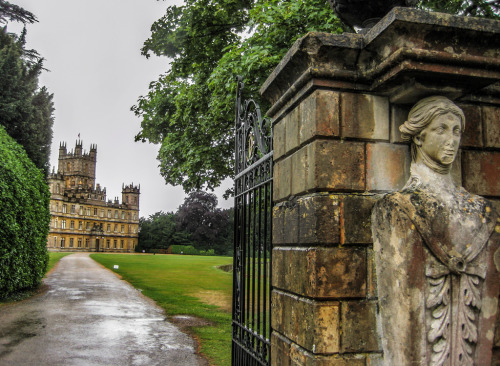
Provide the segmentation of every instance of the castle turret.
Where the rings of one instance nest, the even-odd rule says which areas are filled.
[[[133,183],[132,184],[125,186],[127,185],[122,185],[122,203],[125,204],[134,209],[138,209],[139,205],[140,185],[138,186],[134,186]]]

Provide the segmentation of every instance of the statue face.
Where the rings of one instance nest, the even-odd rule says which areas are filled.
[[[450,165],[454,161],[457,154],[461,136],[461,122],[459,117],[451,113],[445,113],[447,114],[440,115],[433,119],[431,123],[416,136],[414,138],[414,143],[422,148],[420,149],[431,159],[443,165]]]

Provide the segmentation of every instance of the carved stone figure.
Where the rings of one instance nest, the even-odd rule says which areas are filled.
[[[357,27],[366,28],[372,27],[375,23],[383,17],[394,7],[399,6],[403,7],[408,6],[413,6],[419,1],[413,0],[328,0],[332,8],[342,21],[346,24],[352,27],[357,26]]]
[[[411,176],[402,191],[387,194],[375,204],[372,214],[372,222],[384,357],[387,365],[444,365],[448,366],[469,365],[491,365],[500,282],[500,223],[497,215],[488,201],[465,190],[453,182],[450,171],[457,154],[461,135],[464,130],[465,118],[461,109],[448,99],[439,95],[420,100],[411,110],[407,120],[400,128],[403,138],[411,142]]]

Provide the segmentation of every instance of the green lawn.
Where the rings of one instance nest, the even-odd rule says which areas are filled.
[[[215,268],[218,266],[232,263],[232,257],[220,257],[176,255],[132,255],[110,254],[91,254],[93,259],[119,274],[136,288],[141,289],[143,294],[156,301],[158,305],[164,308],[168,315],[190,315],[207,320],[211,325],[191,328],[194,335],[198,337],[201,345],[201,352],[211,360],[211,364],[221,366],[230,365],[231,353],[231,320],[230,303],[232,288],[232,274]],[[113,265],[118,265],[119,269],[113,269]]]

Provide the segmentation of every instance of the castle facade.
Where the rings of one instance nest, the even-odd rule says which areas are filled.
[[[97,145],[90,145],[90,152],[83,151],[82,142],[78,140],[73,151],[68,152],[65,143],[60,143],[57,173],[54,171],[47,177],[51,194],[50,204],[51,220],[47,246],[50,251],[82,251],[105,252],[133,252],[138,241],[139,221],[139,204],[140,186],[128,185],[122,185],[122,199],[106,200],[106,189],[95,183]]]

